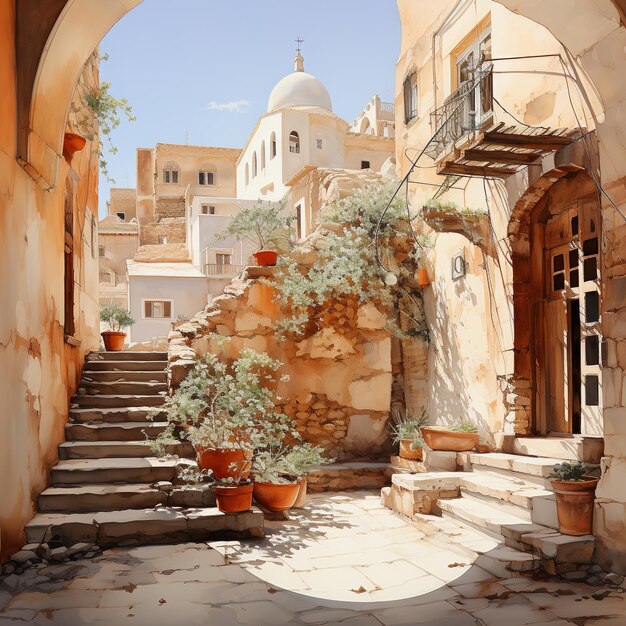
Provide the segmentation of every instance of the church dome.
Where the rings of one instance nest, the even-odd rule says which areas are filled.
[[[299,53],[295,58],[295,67],[294,72],[286,76],[277,83],[270,95],[268,103],[268,112],[290,107],[301,106],[319,107],[332,112],[332,105],[329,93],[321,81],[309,73],[304,72],[304,59]]]

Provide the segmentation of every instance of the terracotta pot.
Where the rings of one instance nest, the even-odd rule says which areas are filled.
[[[556,496],[559,530],[562,534],[577,536],[592,534],[594,501],[595,497],[595,490],[599,479],[584,475],[582,481],[564,481],[552,480],[551,484]]]
[[[125,339],[127,335],[123,332],[117,331],[105,331],[101,333],[106,351],[122,351],[124,346]]]
[[[280,512],[288,510],[293,507],[298,495],[300,487],[300,482],[282,484],[278,484],[259,482],[255,482],[253,491],[255,499],[260,506],[272,512]]]
[[[417,273],[417,278],[418,286],[422,288],[426,287],[430,285],[430,281],[427,270],[424,268],[420,268]]]
[[[277,262],[278,254],[275,250],[261,250],[260,251],[254,252],[253,255],[255,259],[258,266],[275,266]]]
[[[237,449],[211,448],[208,449],[196,448],[197,462],[200,469],[210,469],[214,478],[219,479],[232,478],[238,480],[245,480],[249,477],[251,465],[252,453],[250,450]]]
[[[212,487],[216,497],[216,502],[219,510],[224,513],[236,513],[250,510],[252,506],[253,483],[243,484],[233,486],[218,486],[216,485]]]
[[[399,456],[402,458],[412,460],[422,460],[423,455],[422,452],[422,448],[418,448],[412,449],[410,440],[400,440],[399,447]]]
[[[302,508],[306,502],[307,494],[307,488],[308,482],[306,477],[301,479],[299,484],[299,488],[295,503],[294,503],[292,508]]]
[[[63,150],[63,155],[67,162],[71,163],[74,153],[83,149],[86,143],[86,139],[78,134],[70,133],[65,133],[64,137]]]
[[[479,437],[478,433],[473,433],[457,432],[445,429],[441,429],[426,427],[421,427],[422,436],[425,442],[432,450],[445,451],[454,451],[458,452],[469,451],[475,449],[479,443]]]

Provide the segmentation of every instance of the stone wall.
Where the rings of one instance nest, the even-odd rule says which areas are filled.
[[[186,244],[186,222],[185,217],[164,217],[159,221],[148,223],[140,224],[140,237],[141,245],[157,245],[163,240],[159,238],[165,238],[168,244]]]

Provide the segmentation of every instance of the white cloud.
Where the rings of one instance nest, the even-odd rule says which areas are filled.
[[[221,102],[211,101],[205,108],[206,110],[223,111],[234,112],[238,113],[243,112],[251,105],[251,101],[243,99],[241,100],[226,102]]]

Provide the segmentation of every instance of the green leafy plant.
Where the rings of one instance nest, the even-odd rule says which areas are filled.
[[[422,412],[421,416],[417,417],[410,416],[406,416],[397,423],[392,426],[392,430],[393,440],[396,444],[403,440],[410,442],[410,448],[414,450],[423,447],[424,443],[421,433],[421,428],[427,424],[427,417],[425,412]]]
[[[253,459],[251,472],[256,481],[277,484],[284,484],[296,482],[317,466],[332,462],[324,456],[323,448],[307,443],[294,443],[287,445],[282,442],[274,442],[257,451]]]
[[[325,456],[323,448],[307,442],[290,446],[284,457],[286,466],[286,474],[300,478],[308,474],[315,468],[332,462],[332,460]]]
[[[472,434],[478,433],[478,429],[476,425],[471,422],[467,421],[463,421],[458,424],[452,427],[451,431],[456,432]]]
[[[584,481],[583,477],[588,470],[587,466],[580,461],[573,462],[571,463],[566,461],[561,463],[555,464],[549,477],[552,480],[577,482]]]
[[[110,92],[111,82],[102,81],[96,89],[89,90],[84,96],[84,102],[88,111],[78,122],[80,130],[88,140],[92,141],[98,137],[98,142],[96,150],[98,157],[100,169],[102,173],[111,184],[116,182],[111,178],[108,168],[108,163],[105,157],[106,153],[114,155],[118,152],[118,148],[113,144],[111,132],[119,127],[124,116],[128,122],[136,121],[136,117],[132,113],[132,108],[126,98],[116,98]],[[102,57],[103,61],[108,57]]]
[[[106,323],[109,329],[110,330],[119,332],[121,328],[130,326],[135,323],[129,311],[116,302],[111,302],[106,304],[101,305],[100,312],[100,320]]]
[[[250,208],[243,208],[238,211],[225,229],[216,235],[216,239],[224,239],[228,237],[235,237],[238,241],[247,240],[253,242],[256,251],[261,250],[269,246],[281,248],[291,240],[290,236],[292,219],[283,216],[284,208],[284,203],[260,201]]]

